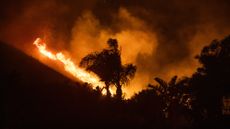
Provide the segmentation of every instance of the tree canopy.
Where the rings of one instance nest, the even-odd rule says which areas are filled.
[[[107,93],[108,96],[112,95],[111,94],[109,90],[110,85],[115,85],[117,89],[116,94],[116,95],[120,100],[122,97],[122,88],[121,90],[122,85],[126,84],[134,77],[136,70],[136,66],[132,64],[127,64],[123,65],[121,61],[121,52],[119,48],[118,47],[118,43],[116,39],[110,39],[107,41],[108,47],[109,48],[105,49],[104,49],[100,52],[94,52],[89,54],[82,59],[79,66],[87,68],[86,69],[86,70],[91,71],[98,75],[101,79],[101,81],[105,82]]]

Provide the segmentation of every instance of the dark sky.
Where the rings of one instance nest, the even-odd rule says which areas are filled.
[[[10,43],[23,50],[30,48],[31,42],[37,37],[47,38],[50,46],[58,50],[76,51],[80,49],[94,50],[92,46],[96,45],[92,42],[88,42],[87,45],[80,43],[77,45],[73,45],[79,35],[84,35],[81,40],[88,41],[95,40],[95,42],[104,41],[99,38],[106,31],[105,36],[107,39],[111,35],[115,35],[115,38],[121,39],[121,46],[124,52],[124,58],[130,55],[134,56],[134,60],[130,60],[137,65],[139,70],[137,76],[146,78],[144,83],[149,82],[153,77],[158,76],[163,77],[167,79],[176,74],[182,76],[192,74],[197,66],[197,61],[193,58],[200,50],[203,46],[209,43],[214,39],[220,39],[230,34],[229,32],[230,28],[229,24],[230,20],[229,14],[230,4],[230,0],[193,0],[189,1],[181,0],[96,0],[69,0],[48,0],[44,1],[38,0],[1,0],[0,5],[0,40]],[[133,48],[141,44],[144,49],[134,49],[134,54],[128,54],[124,49],[129,45]],[[144,37],[143,41],[125,40],[126,35],[136,37]],[[151,49],[146,49],[149,45],[154,47]],[[151,40],[155,42],[146,42]],[[134,81],[139,84],[140,81]],[[90,15],[85,15],[89,12]]]

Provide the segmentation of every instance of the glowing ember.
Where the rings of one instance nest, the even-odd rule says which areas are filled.
[[[46,44],[39,38],[37,38],[34,42],[33,44],[36,45],[40,53],[45,56],[52,60],[61,62],[64,66],[65,71],[66,71],[72,75],[76,78],[84,82],[90,83],[93,87],[94,88],[96,88],[98,85],[101,89],[102,88],[104,87],[104,83],[100,81],[99,77],[98,77],[94,74],[87,72],[83,69],[82,69],[74,64],[72,60],[70,58],[66,58],[64,54],[60,52],[55,54],[54,54],[46,49]],[[105,94],[106,94],[105,90],[103,90],[102,93]]]

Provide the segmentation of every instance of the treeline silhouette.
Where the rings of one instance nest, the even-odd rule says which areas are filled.
[[[156,84],[145,84],[148,88],[137,93],[129,100],[123,99],[122,92],[122,86],[127,83],[134,77],[136,70],[136,66],[132,64],[127,64],[123,65],[121,61],[121,55],[117,40],[113,39],[108,39],[108,47],[100,52],[95,52],[88,55],[82,59],[80,65],[88,70],[97,74],[105,84],[107,95],[103,96],[99,87],[94,90],[90,88],[89,84],[80,84],[67,79],[58,73],[40,64],[40,63],[5,45],[1,44],[0,50],[1,54],[1,84],[3,99],[2,104],[4,105],[1,111],[1,115],[3,119],[3,128],[24,128],[113,128],[139,128],[143,129],[147,128],[158,129],[223,129],[230,128],[229,115],[223,113],[223,101],[225,97],[229,99],[230,93],[230,35],[222,40],[215,40],[203,48],[201,52],[195,58],[201,63],[201,67],[198,68],[191,77],[185,77],[179,78],[176,76],[172,77],[170,81],[155,77]],[[116,95],[112,98],[109,88],[113,85],[117,88]]]

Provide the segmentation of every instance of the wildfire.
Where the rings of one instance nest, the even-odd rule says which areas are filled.
[[[52,60],[61,62],[64,66],[65,71],[66,71],[72,75],[76,78],[84,82],[90,83],[93,87],[94,88],[96,88],[98,85],[101,89],[102,88],[104,87],[104,83],[100,81],[99,77],[94,74],[88,72],[83,69],[82,69],[76,65],[74,63],[71,59],[66,57],[63,53],[59,52],[55,54],[54,54],[46,49],[46,43],[39,38],[37,38],[34,42],[33,44],[36,45],[36,46],[41,54],[47,57]],[[102,92],[104,94],[106,93],[104,89]]]

